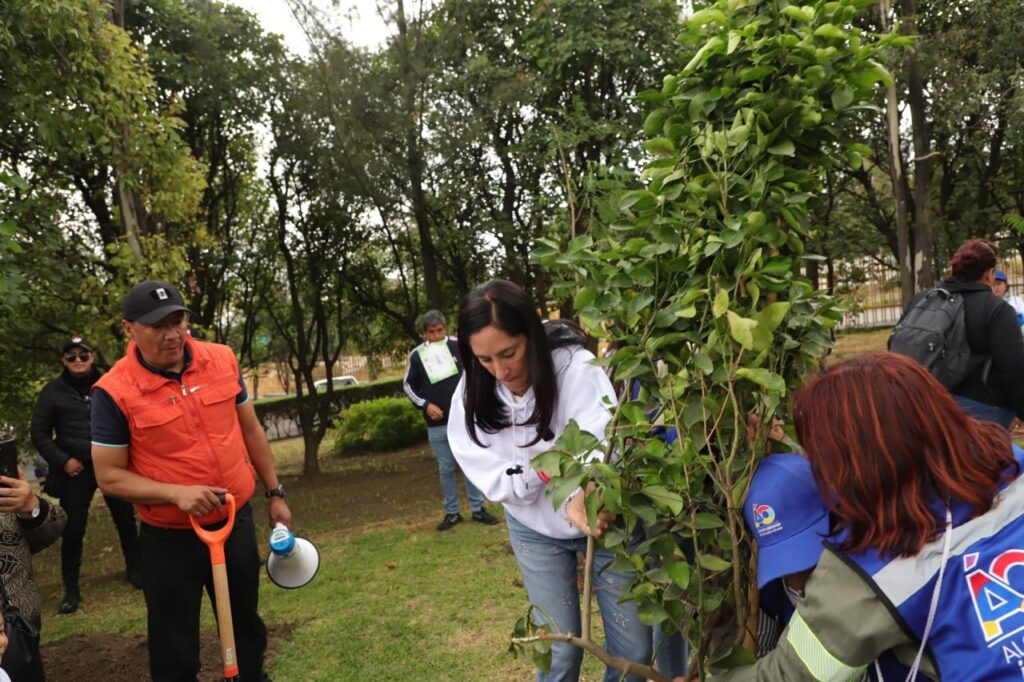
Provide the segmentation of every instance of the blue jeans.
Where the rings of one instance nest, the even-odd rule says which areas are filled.
[[[447,437],[447,425],[428,427],[428,437],[432,451],[438,463],[444,510],[446,514],[455,514],[459,512],[459,506],[457,480],[458,465],[451,450]],[[483,508],[484,498],[481,492],[466,477],[465,484],[467,497],[472,511],[478,511]]]
[[[670,678],[686,676],[691,650],[688,640],[678,632],[665,636],[660,625],[653,628],[653,642],[655,658],[655,667],[661,673]]]
[[[984,403],[960,396],[954,395],[953,397],[967,415],[977,419],[991,421],[998,423],[1008,429],[1016,416],[1015,411],[1010,408],[988,404]]]
[[[586,553],[586,538],[568,539],[551,538],[531,530],[519,522],[511,514],[505,514],[511,544],[520,569],[537,622],[549,624],[553,631],[581,633],[581,621],[579,597],[577,586],[577,552]],[[607,650],[614,655],[645,664],[650,662],[652,651],[651,629],[640,622],[635,603],[631,601],[619,604],[618,599],[631,576],[606,569],[613,559],[613,553],[599,548],[595,554],[592,580],[604,626]],[[577,682],[583,654],[581,649],[567,643],[555,642],[552,646],[552,660],[550,673],[537,672],[537,682]],[[622,677],[621,671],[609,668],[605,671],[604,682],[643,682],[643,678],[635,676]]]

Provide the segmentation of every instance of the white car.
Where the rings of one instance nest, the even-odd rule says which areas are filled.
[[[338,389],[347,386],[355,385],[359,383],[356,378],[350,375],[345,375],[341,376],[336,376],[331,379],[334,389]],[[319,392],[327,390],[328,379],[321,379],[314,382],[314,389]]]

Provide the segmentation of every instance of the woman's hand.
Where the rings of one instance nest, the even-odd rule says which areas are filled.
[[[601,509],[596,516],[594,529],[589,526],[584,500],[585,496],[582,492],[575,495],[569,502],[566,509],[566,518],[570,524],[585,534],[597,539],[601,538],[611,523],[615,521],[616,516],[606,509]],[[591,483],[587,489],[587,494],[595,488]]]
[[[15,479],[0,475],[0,512],[11,513],[30,514],[36,506],[36,498],[29,483],[24,480],[24,475],[20,467],[18,468],[19,478]]]

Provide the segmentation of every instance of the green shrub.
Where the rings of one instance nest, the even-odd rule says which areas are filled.
[[[335,423],[336,434],[334,448],[335,452],[349,452],[367,450],[392,450],[408,446],[426,440],[427,433],[423,419],[419,411],[405,398],[380,398],[351,405],[342,412]]]

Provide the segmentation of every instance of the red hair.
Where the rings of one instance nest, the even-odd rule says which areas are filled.
[[[917,362],[892,352],[864,356],[835,366],[819,375],[795,395],[793,407],[794,424],[824,498],[836,520],[835,533],[848,532],[839,549],[850,554],[870,549],[907,556],[917,554],[943,527],[933,505],[957,500],[972,506],[974,517],[991,509],[1000,482],[1013,479],[1019,473],[1008,432],[998,424],[968,418],[947,390]]]
[[[998,249],[992,242],[982,239],[969,239],[955,252],[951,264],[952,275],[961,279],[974,282],[980,280],[988,270],[996,267],[998,256]]]

